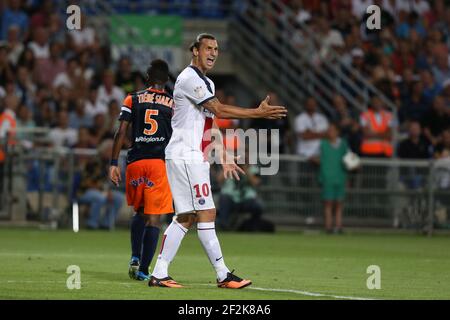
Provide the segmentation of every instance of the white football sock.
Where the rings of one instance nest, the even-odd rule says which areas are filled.
[[[170,264],[174,258],[179,248],[184,237],[188,230],[176,221],[176,217],[172,222],[167,228],[164,233],[160,253],[156,262],[152,276],[153,276],[159,279],[168,277],[168,268]]]
[[[219,241],[216,235],[214,222],[198,222],[197,227],[198,235],[204,249],[208,256],[211,263],[215,269],[217,274],[217,280],[222,281],[227,277],[227,273],[231,271],[226,267],[222,253]]]

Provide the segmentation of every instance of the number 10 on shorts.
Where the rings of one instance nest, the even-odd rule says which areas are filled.
[[[196,193],[195,197],[198,198],[202,197],[202,194],[204,197],[208,197],[210,192],[209,185],[206,183],[205,183],[201,185],[201,188],[199,184],[194,185],[195,193]]]

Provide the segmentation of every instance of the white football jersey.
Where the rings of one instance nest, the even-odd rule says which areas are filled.
[[[166,159],[181,160],[196,162],[204,162],[203,150],[208,143],[203,141],[204,132],[208,131],[212,126],[214,114],[200,105],[215,97],[215,86],[212,80],[202,74],[200,70],[194,66],[190,65],[181,72],[177,78],[175,85],[173,94],[174,102],[173,115],[171,123],[173,131],[171,138],[165,150],[165,155]]]

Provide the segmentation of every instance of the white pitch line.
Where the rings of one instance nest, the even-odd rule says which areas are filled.
[[[344,296],[328,294],[318,293],[299,290],[291,289],[262,288],[260,287],[247,287],[246,290],[251,290],[272,292],[291,293],[307,296],[316,297],[324,297],[337,299],[354,300],[374,300],[376,299],[362,297]],[[63,281],[45,281],[21,280],[7,280],[5,281],[0,281],[0,283],[59,283],[63,284],[67,282]],[[131,283],[115,282],[114,281],[108,282],[95,282],[87,281],[82,283],[86,284],[109,285],[114,284],[123,285],[128,287],[132,285]],[[194,283],[186,286],[188,289],[190,285],[197,286],[217,286],[212,284],[206,284]]]
[[[375,299],[361,297],[343,296],[334,295],[328,294],[317,293],[304,291],[291,289],[282,289],[266,288],[252,287],[248,287],[246,288],[252,290],[267,291],[276,292],[293,293],[307,296],[320,297],[329,297],[337,299],[356,300],[373,300]]]
[[[317,293],[305,291],[290,289],[282,289],[270,288],[250,287],[250,286],[245,288],[245,290],[254,290],[263,291],[274,292],[291,293],[308,296],[317,297],[325,297],[338,299],[353,300],[374,300],[376,299],[362,297],[342,296],[329,294]],[[216,285],[208,284],[194,284],[197,285],[210,286],[214,286]]]

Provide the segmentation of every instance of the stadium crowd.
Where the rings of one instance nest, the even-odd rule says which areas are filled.
[[[423,0],[341,0],[321,1],[283,0],[285,4],[296,13],[296,23],[310,26],[321,38],[319,53],[326,55],[330,46],[340,53],[344,60],[362,73],[396,103],[398,124],[377,97],[373,97],[370,107],[372,113],[362,114],[348,107],[347,100],[337,92],[333,100],[334,113],[323,115],[318,108],[314,97],[307,98],[301,115],[292,115],[289,121],[269,122],[260,120],[246,124],[253,128],[281,128],[281,152],[298,154],[308,157],[316,155],[319,150],[320,140],[325,137],[330,122],[338,123],[340,131],[354,151],[363,155],[392,156],[388,145],[372,154],[373,147],[363,142],[374,138],[389,141],[393,130],[398,130],[405,136],[398,146],[389,146],[404,158],[450,157],[450,3],[444,0],[427,1]],[[108,148],[118,124],[117,120],[121,104],[127,93],[145,88],[145,78],[133,68],[129,57],[122,57],[117,63],[113,63],[109,47],[99,41],[96,29],[90,26],[88,17],[81,31],[68,31],[52,0],[32,1],[9,0],[0,2],[0,102],[2,111],[0,122],[27,129],[39,127],[49,128],[49,145],[56,147],[83,148]],[[382,30],[378,32],[367,31],[365,9],[372,3],[379,5],[382,10]],[[89,172],[90,162],[88,157],[77,162],[80,172]],[[224,101],[236,99],[233,95],[219,90],[218,94]],[[224,18],[225,12],[219,11],[209,11],[209,18]],[[84,186],[80,183],[81,193],[94,188],[102,190],[102,186]],[[225,122],[224,127],[236,127],[236,122]],[[205,14],[200,12],[179,13],[190,16]],[[105,158],[101,165],[106,166],[108,162]],[[19,138],[26,139],[26,134],[21,134]],[[283,18],[283,12],[279,12],[279,19]],[[222,1],[229,6],[231,1]]]
[[[323,138],[328,121],[338,122],[352,149],[365,156],[371,156],[371,146],[364,142],[371,139],[370,131],[380,131],[377,138],[390,140],[393,130],[398,130],[402,139],[397,146],[390,146],[397,149],[398,156],[402,158],[414,158],[449,157],[447,137],[450,133],[450,2],[443,0],[426,1],[422,0],[343,0],[321,1],[284,0],[285,4],[294,12],[297,25],[305,24],[318,34],[321,41],[318,45],[318,52],[325,59],[331,47],[341,55],[344,62],[352,66],[368,79],[388,97],[395,102],[397,123],[380,100],[374,97],[369,106],[375,116],[375,120],[371,121],[371,112],[358,114],[357,110],[349,109],[344,98],[337,91],[332,103],[335,108],[333,114],[329,114],[327,119],[315,111],[315,106],[309,107],[312,111],[306,111],[295,120],[295,132],[301,136],[296,152],[309,157],[311,149],[300,140],[316,141],[315,151],[319,150],[317,139]],[[368,16],[366,10],[371,3],[381,7],[381,30],[367,30],[366,23]],[[305,128],[316,128],[317,135],[302,136]],[[393,152],[374,152],[376,156],[391,156]],[[308,104],[316,105],[312,98],[305,106],[308,110]],[[283,11],[278,18],[283,19]]]

